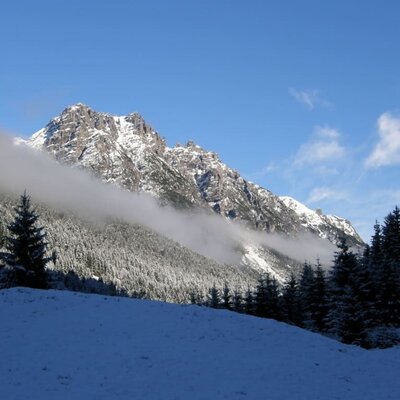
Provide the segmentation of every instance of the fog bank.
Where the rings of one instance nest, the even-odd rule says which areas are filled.
[[[246,229],[238,223],[232,223],[218,216],[199,211],[180,211],[168,206],[160,206],[156,199],[146,193],[133,193],[123,190],[94,178],[86,171],[61,165],[45,154],[35,151],[23,145],[15,145],[11,138],[0,133],[0,191],[7,194],[20,195],[26,189],[33,201],[44,203],[58,210],[69,210],[84,218],[102,221],[108,218],[117,218],[127,222],[141,224],[183,245],[198,253],[222,263],[240,263],[241,254],[234,250],[237,246],[251,243],[265,245],[301,262],[305,260],[314,261],[318,256],[322,263],[329,264],[332,258],[333,245],[310,235],[295,240]]]

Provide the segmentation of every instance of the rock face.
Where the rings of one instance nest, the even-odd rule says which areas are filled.
[[[334,216],[326,216],[308,209],[300,203],[287,197],[280,198],[269,191],[244,179],[238,172],[230,168],[220,160],[217,154],[205,150],[190,141],[184,146],[178,145],[170,149],[163,138],[136,112],[127,116],[113,116],[109,114],[97,112],[82,104],[77,104],[65,109],[61,115],[51,120],[46,127],[33,135],[27,142],[29,146],[48,152],[61,162],[82,167],[90,170],[104,181],[114,183],[129,190],[141,190],[152,193],[162,201],[180,208],[195,207],[202,207],[232,220],[240,220],[254,229],[294,236],[298,233],[306,231],[335,243],[344,235],[352,245],[362,244],[362,240],[348,221]]]

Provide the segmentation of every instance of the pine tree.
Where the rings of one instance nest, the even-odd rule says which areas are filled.
[[[46,235],[43,231],[43,227],[39,227],[37,224],[39,218],[35,211],[31,208],[30,197],[25,193],[20,197],[20,202],[15,209],[15,217],[13,222],[8,225],[8,230],[9,234],[6,238],[6,252],[1,253],[0,257],[7,267],[9,271],[7,277],[9,286],[26,286],[36,288],[47,288],[45,266],[49,260],[45,255],[47,244],[45,240]]]
[[[298,283],[293,273],[292,273],[289,279],[285,284],[282,291],[282,317],[284,321],[298,325],[300,325],[301,321],[300,311]]]
[[[233,310],[240,313],[243,312],[243,297],[241,293],[237,290],[235,290],[233,296],[232,304],[233,306]]]
[[[243,308],[245,313],[251,315],[255,314],[255,302],[254,297],[252,291],[248,288],[245,294],[244,302],[244,306]]]
[[[314,278],[311,285],[310,292],[309,305],[310,315],[310,319],[312,323],[312,328],[317,331],[324,332],[326,328],[326,319],[328,311],[327,294],[327,288],[325,274],[318,260],[317,265],[314,274]]]
[[[232,309],[232,296],[229,288],[227,284],[225,281],[222,293],[222,307],[227,309],[230,310]]]
[[[385,257],[390,261],[400,263],[400,209],[396,206],[394,210],[385,217],[384,224],[382,230],[382,249]]]
[[[360,300],[360,284],[358,270],[359,270],[358,261],[355,255],[350,251],[344,239],[338,245],[338,250],[335,254],[334,266],[331,272],[330,283],[330,310],[328,315],[330,332],[335,334],[345,343],[349,343],[362,344],[365,338],[365,325],[363,319],[363,313],[362,304]]]
[[[221,306],[221,299],[220,292],[214,285],[209,291],[207,305],[212,308],[220,308]]]
[[[310,308],[312,291],[312,287],[314,280],[314,273],[313,269],[308,262],[304,263],[299,283],[299,299],[300,311],[301,325],[306,328],[312,328],[311,312]]]
[[[390,213],[386,216],[382,230],[382,251],[383,255],[379,265],[377,266],[379,273],[377,280],[378,291],[377,296],[378,308],[381,322],[385,325],[390,326],[400,326],[400,211],[398,207],[395,207],[394,211]]]
[[[278,320],[282,320],[282,315],[280,303],[280,293],[278,284],[275,278],[271,278],[267,273],[265,281],[265,292],[266,318],[272,318]]]
[[[383,257],[382,242],[382,235],[381,228],[378,222],[377,220],[374,226],[374,234],[371,239],[371,244],[368,257],[369,259],[370,264],[373,268],[382,262]]]
[[[253,300],[254,306],[254,311],[257,316],[266,318],[267,317],[266,302],[266,276],[264,275],[260,275],[256,288]]]

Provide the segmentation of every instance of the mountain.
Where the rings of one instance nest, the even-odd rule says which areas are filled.
[[[164,399],[256,400],[266,398],[271,400],[292,399],[357,400],[400,399],[398,376],[400,368],[400,348],[365,350],[355,346],[345,345],[323,336],[272,320],[194,306],[167,304],[159,302],[65,292],[15,288],[0,291],[0,355],[0,384],[2,398],[9,400],[36,399],[47,400]]]
[[[317,213],[311,218],[311,214],[298,211],[304,206],[294,200],[290,202],[255,184],[244,179],[239,173],[222,162],[216,153],[207,151],[190,141],[184,146],[168,147],[166,142],[137,112],[126,116],[116,116],[95,111],[83,104],[77,104],[65,109],[60,116],[55,117],[42,129],[33,135],[26,143],[33,148],[48,152],[61,162],[89,169],[98,177],[107,182],[114,183],[129,190],[143,190],[178,208],[199,207],[207,209],[232,220],[242,221],[253,229],[293,236],[307,232],[336,243],[341,236],[345,236],[351,245],[361,245],[362,240],[350,223],[338,217],[326,216]]]
[[[304,227],[305,227],[315,232],[319,237],[327,239],[332,242],[336,241],[338,237],[343,236],[354,238],[357,242],[362,243],[362,239],[348,220],[334,215],[324,215],[320,209],[313,211],[298,201],[288,196],[280,196],[280,200],[289,208],[297,214]]]

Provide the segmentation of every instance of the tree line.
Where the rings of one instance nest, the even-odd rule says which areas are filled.
[[[205,305],[214,308],[221,308],[265,318],[271,318],[334,337],[347,344],[356,344],[366,348],[391,346],[400,343],[400,209],[397,207],[387,215],[382,226],[376,222],[370,245],[366,246],[362,255],[356,254],[350,250],[344,239],[340,241],[330,270],[325,272],[318,260],[314,266],[306,262],[299,277],[292,274],[282,287],[269,273],[261,275],[255,288],[250,288],[244,293],[229,289],[227,282],[222,290],[212,287],[206,299],[193,292],[190,299],[193,304]]]
[[[313,266],[306,262],[299,277],[292,274],[285,284],[280,286],[270,274],[264,274],[259,277],[256,287],[250,288],[245,292],[230,289],[227,283],[221,290],[213,286],[205,300],[200,293],[192,292],[189,300],[194,304],[205,305],[214,308],[221,308],[265,318],[271,318],[334,337],[345,343],[360,345],[367,348],[374,347],[384,347],[399,343],[400,319],[400,212],[397,206],[392,212],[387,215],[382,226],[376,223],[370,245],[366,246],[364,252],[361,256],[352,252],[344,240],[340,242],[330,270],[326,272],[318,262]],[[0,253],[0,287],[24,286],[43,289],[53,288],[114,295],[126,295],[126,292],[116,288],[112,283],[105,283],[100,279],[79,277],[73,270],[66,273],[47,269],[46,265],[50,260],[55,266],[58,257],[55,251],[49,251],[44,228],[38,225],[38,214],[32,209],[29,196],[24,193],[15,209],[15,219],[7,226],[8,232],[5,236],[3,244],[6,250]],[[142,297],[140,287],[135,297]]]
[[[14,208],[15,216],[13,221],[7,227],[9,233],[2,234],[6,251],[0,252],[0,288],[6,288],[18,286],[45,289],[51,288],[92,293],[100,293],[110,295],[127,295],[124,291],[116,288],[112,283],[106,283],[99,279],[79,277],[72,269],[66,273],[46,268],[47,263],[52,261],[55,266],[57,262],[57,255],[55,251],[49,251],[44,228],[38,224],[39,216],[32,207],[30,198],[25,192],[20,198],[19,204]]]

